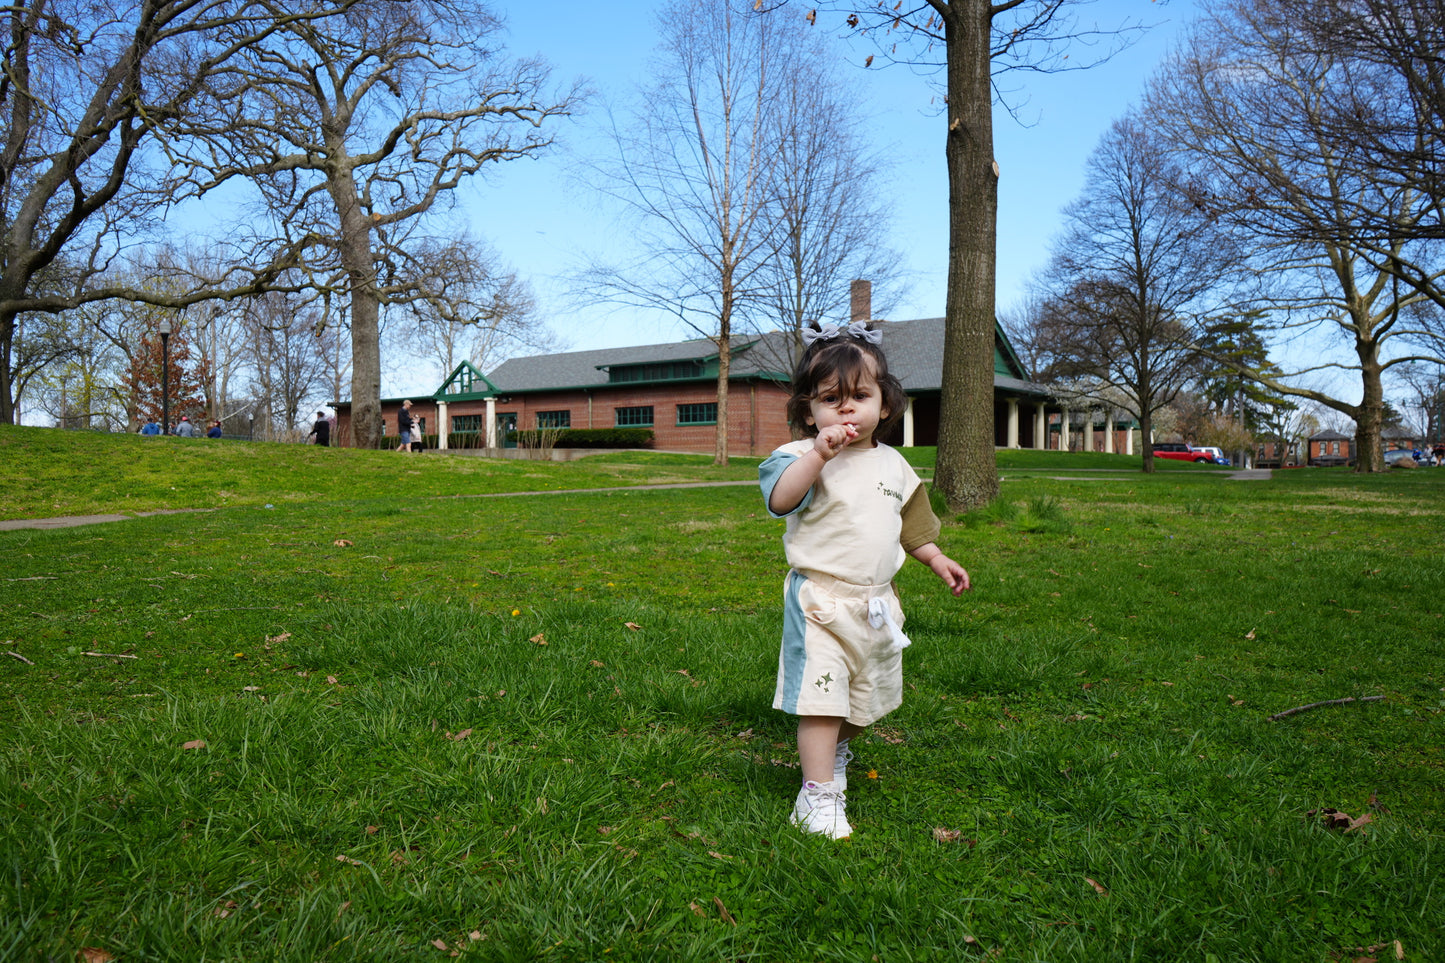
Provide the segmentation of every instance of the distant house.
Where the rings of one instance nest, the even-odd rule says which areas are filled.
[[[1415,450],[1422,448],[1422,441],[1419,435],[1403,427],[1387,427],[1381,430],[1382,447],[1384,451],[1399,450]]]
[[[1254,467],[1265,468],[1297,467],[1300,463],[1298,446],[1294,440],[1284,441],[1277,435],[1268,434],[1258,436],[1255,452]]]
[[[1341,466],[1349,463],[1354,459],[1353,440],[1350,436],[1332,430],[1327,430],[1311,436],[1308,440],[1307,458],[1306,463],[1311,466],[1322,467]]]

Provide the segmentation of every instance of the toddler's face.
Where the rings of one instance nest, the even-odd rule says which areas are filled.
[[[873,447],[873,435],[881,419],[888,414],[883,408],[882,393],[869,363],[870,371],[858,380],[851,391],[842,390],[835,379],[822,383],[809,404],[808,423],[822,430],[833,425],[846,424],[853,426],[858,434],[851,446]]]

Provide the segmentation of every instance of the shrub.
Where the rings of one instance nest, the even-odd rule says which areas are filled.
[[[508,435],[509,439],[515,441],[518,447],[527,448],[549,447],[566,448],[647,448],[652,446],[654,434],[650,428],[606,428],[602,429],[567,429],[559,431],[543,429],[512,430]]]

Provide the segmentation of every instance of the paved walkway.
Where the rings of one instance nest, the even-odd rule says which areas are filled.
[[[160,510],[127,514],[109,514],[70,516],[36,519],[0,520],[0,531],[24,529],[53,529],[127,520],[153,516],[213,511],[210,509],[181,509],[179,510]]]
[[[676,483],[630,486],[468,494],[436,496],[442,498],[498,498],[547,495],[603,494],[624,491],[692,489],[726,487],[757,486],[756,480]],[[0,531],[27,529],[55,529],[121,521],[154,516],[212,511],[212,509],[180,509],[120,514],[103,514],[30,519],[0,520]],[[1125,475],[1138,473],[1125,470],[1103,469],[1080,469],[1095,473],[1092,477],[1064,476],[1050,476],[1052,480],[1069,481],[1088,481],[1105,480],[1107,475]],[[1231,480],[1261,481],[1270,479],[1272,474],[1270,469],[1252,469],[1230,472],[1226,477]]]

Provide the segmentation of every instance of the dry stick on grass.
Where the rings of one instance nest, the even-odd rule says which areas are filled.
[[[1336,705],[1357,702],[1371,702],[1385,699],[1384,694],[1365,697],[1347,697],[1339,699],[1327,700],[1304,705],[1286,710],[1267,717],[1267,721],[1274,721],[1291,715],[1323,706]]]
[[[23,655],[13,651],[8,651],[7,654],[18,659],[28,665],[34,665],[34,663]]]
[[[138,659],[139,657],[135,655],[106,653],[90,651],[81,653],[86,656],[97,657],[132,659]]]

